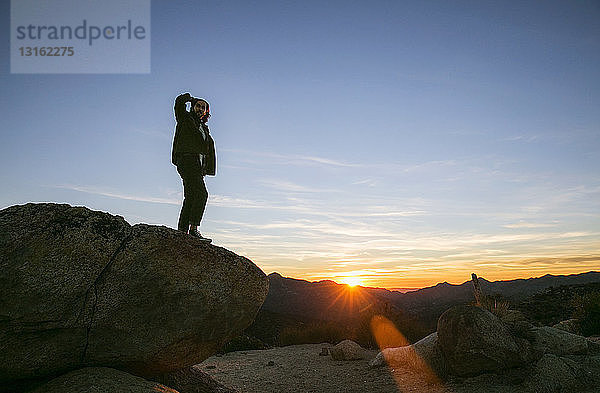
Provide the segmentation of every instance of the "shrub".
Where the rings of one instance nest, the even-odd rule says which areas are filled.
[[[274,344],[282,346],[302,344],[327,343],[336,344],[346,339],[354,341],[364,348],[373,348],[405,345],[409,342],[414,342],[424,337],[431,332],[427,330],[419,319],[385,303],[371,305],[359,312],[355,317],[336,321],[315,321],[284,327],[278,335],[278,341]],[[402,340],[397,338],[402,336]]]
[[[480,300],[477,306],[490,312],[500,318],[505,315],[509,309],[510,305],[508,301],[500,297],[496,297],[487,295],[484,295]]]
[[[300,326],[291,327],[287,327],[282,330],[279,336],[279,344],[283,346],[288,345],[319,343],[327,342],[332,344],[336,344],[345,339],[352,339],[352,335],[350,329],[343,323],[328,321],[330,322],[316,322]]]
[[[257,338],[243,334],[234,338],[225,344],[218,353],[225,353],[238,351],[264,349],[268,348],[267,345]]]
[[[573,298],[573,305],[575,309],[573,315],[579,322],[581,333],[585,336],[600,334],[600,291],[595,291],[582,295],[576,294]]]

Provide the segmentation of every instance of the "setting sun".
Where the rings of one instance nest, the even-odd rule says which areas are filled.
[[[353,276],[349,277],[344,277],[340,279],[340,282],[347,285],[351,287],[354,287],[362,284],[361,278],[357,276]]]

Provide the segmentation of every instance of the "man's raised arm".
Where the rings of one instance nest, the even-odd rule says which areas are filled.
[[[175,101],[174,112],[175,110],[175,117],[178,122],[184,119],[185,116],[187,111],[186,110],[186,103],[191,100],[191,96],[189,93],[185,93],[178,96]]]

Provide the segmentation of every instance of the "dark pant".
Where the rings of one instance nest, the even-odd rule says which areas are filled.
[[[178,222],[178,230],[187,231],[189,225],[200,225],[206,205],[208,197],[208,193],[204,181],[203,173],[198,155],[182,155],[177,162],[177,170],[183,180],[184,194],[184,199]]]

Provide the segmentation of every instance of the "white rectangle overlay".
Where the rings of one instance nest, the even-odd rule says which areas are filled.
[[[11,0],[10,64],[12,73],[61,73],[150,73],[150,4],[150,0]]]

